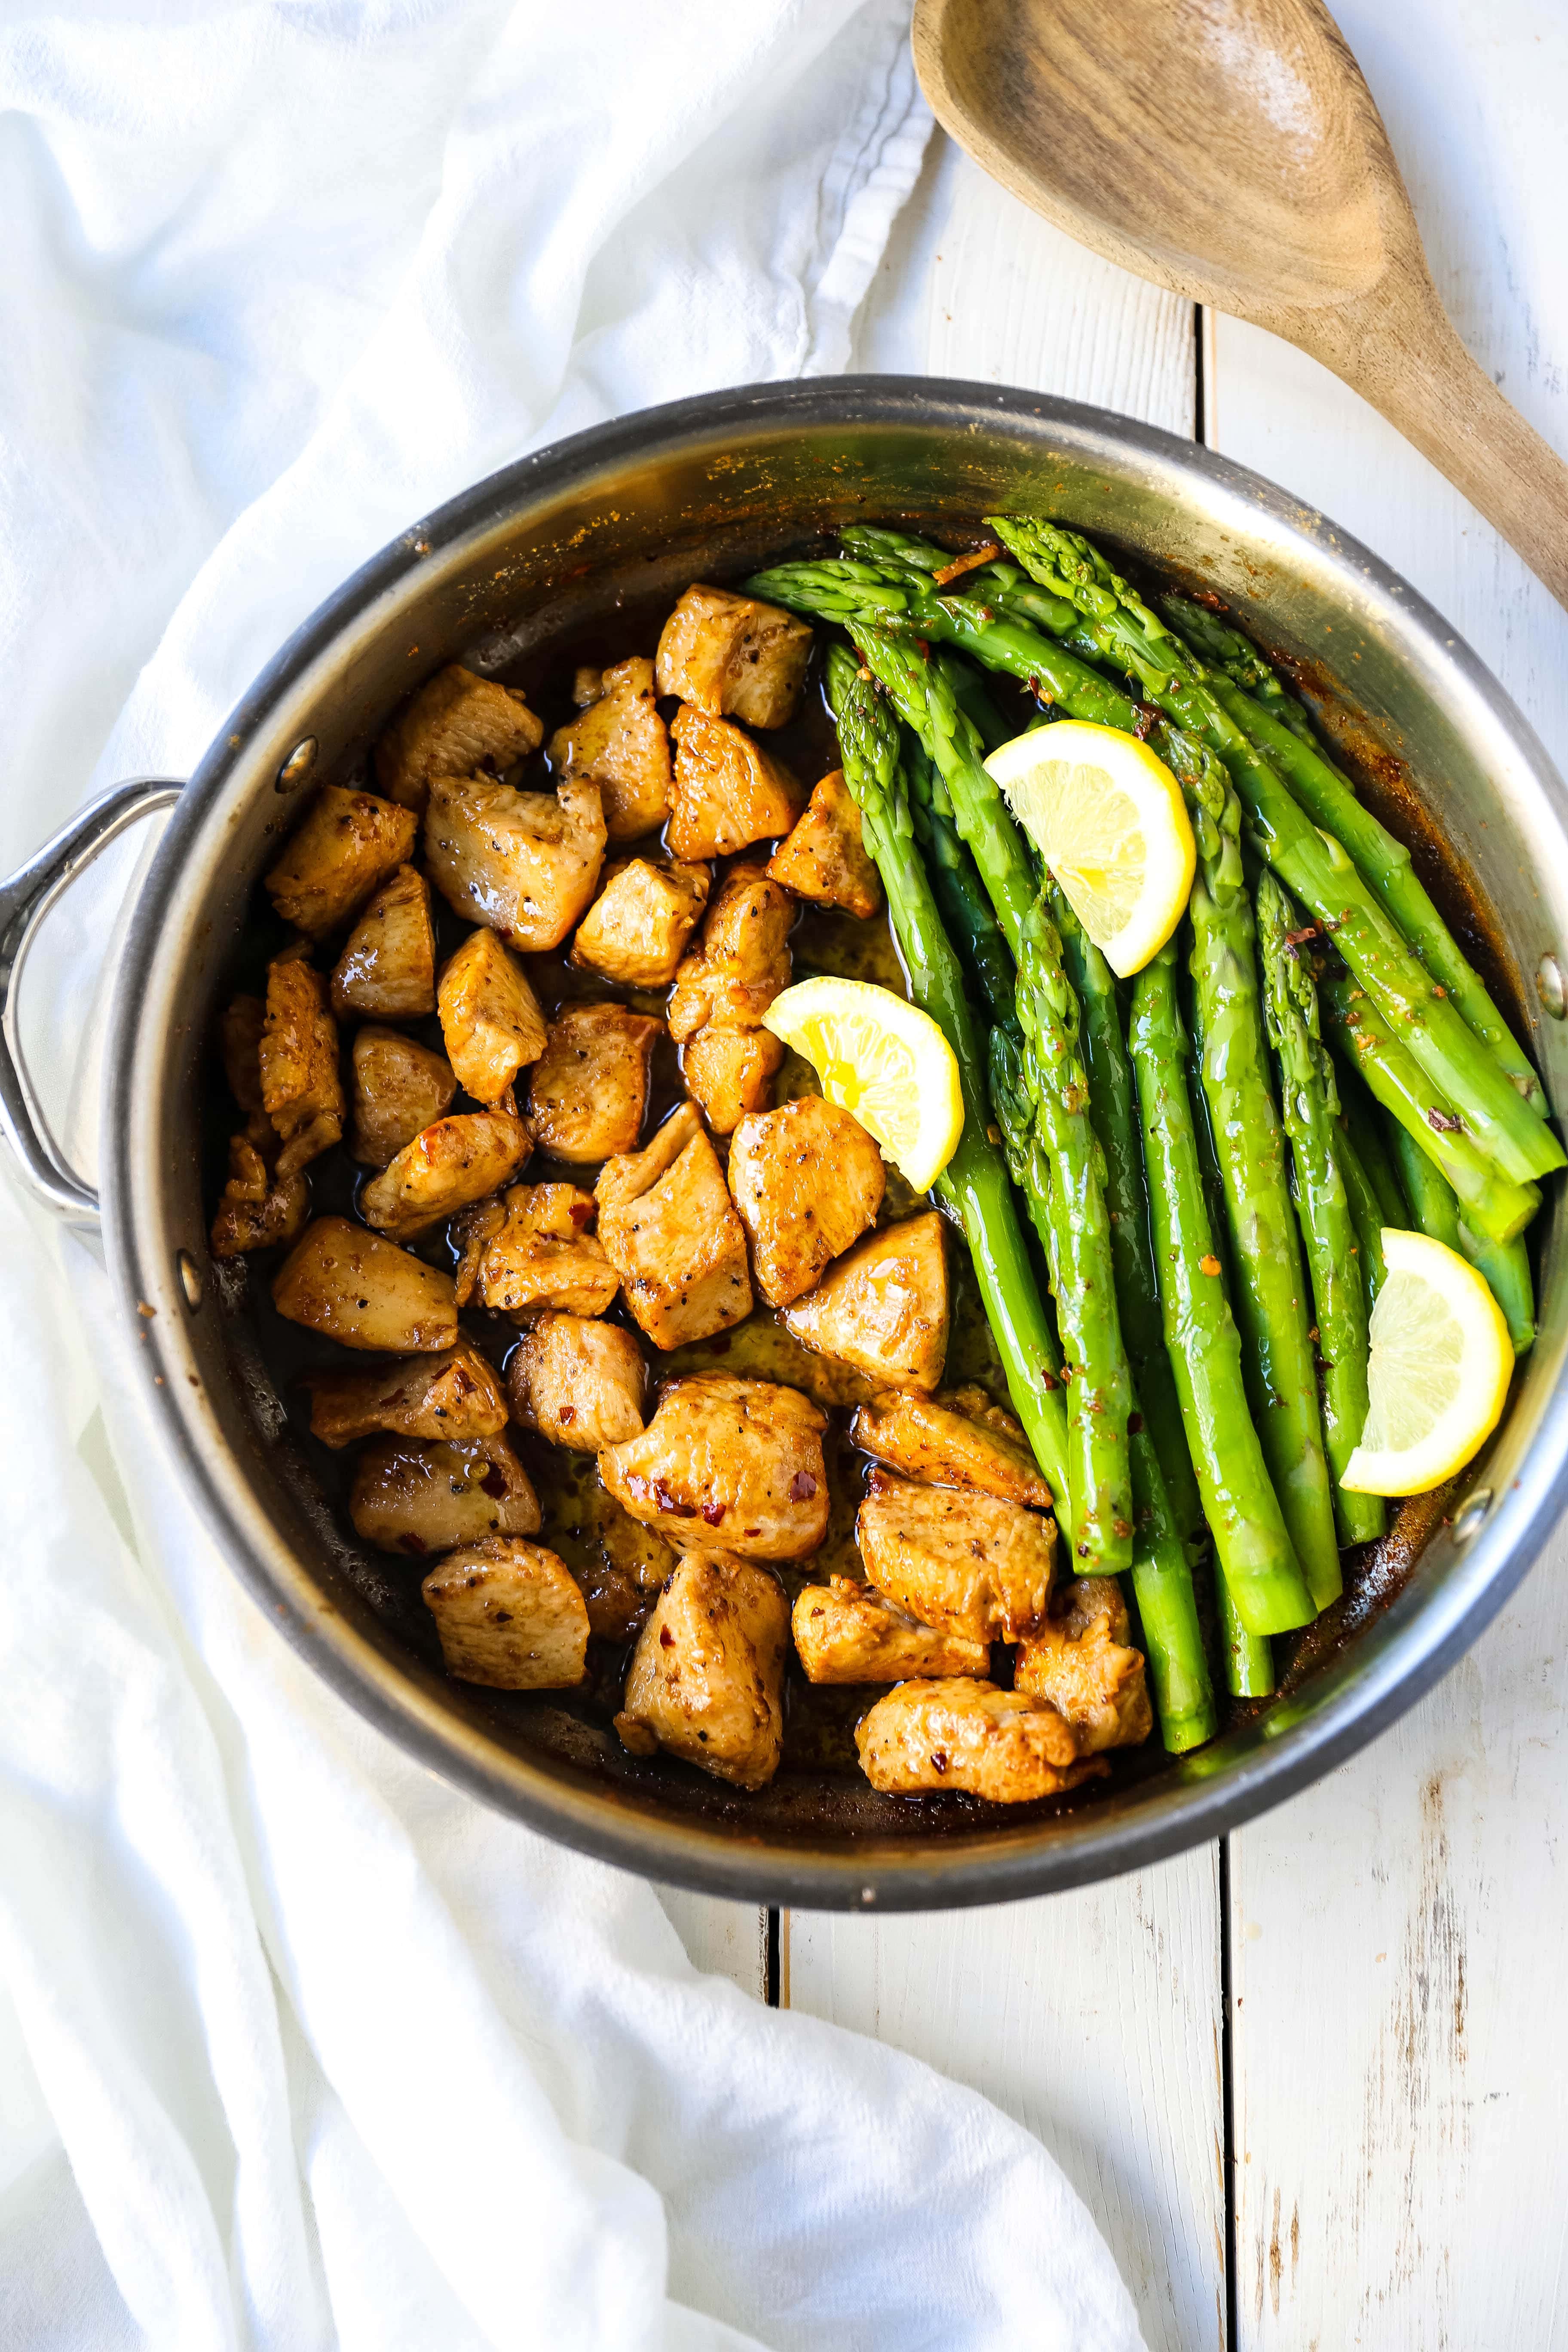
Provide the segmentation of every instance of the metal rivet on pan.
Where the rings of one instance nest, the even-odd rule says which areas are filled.
[[[193,1310],[200,1307],[203,1297],[203,1277],[195,1260],[189,1251],[181,1248],[176,1254],[176,1265],[182,1286],[188,1304]]]
[[[877,1896],[877,1889],[873,1886],[864,1886],[860,1891],[860,1899],[863,1905],[873,1905]]]
[[[314,766],[318,750],[317,739],[310,735],[301,740],[278,772],[275,788],[280,793],[289,793],[302,783]]]
[[[1562,1020],[1568,1012],[1568,995],[1562,971],[1554,955],[1548,951],[1541,958],[1536,975],[1536,986],[1539,998],[1546,1013],[1555,1020]]]
[[[1458,1544],[1468,1544],[1480,1530],[1492,1503],[1493,1496],[1491,1488],[1481,1488],[1468,1497],[1453,1522],[1451,1529],[1452,1540]]]

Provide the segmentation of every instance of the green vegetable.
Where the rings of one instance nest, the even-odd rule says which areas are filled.
[[[1137,1080],[1153,1244],[1165,1335],[1193,1462],[1222,1570],[1246,1631],[1259,1637],[1305,1624],[1315,1613],[1263,1455],[1243,1375],[1240,1339],[1227,1298],[1205,1196],[1184,1066],[1185,1040],[1176,999],[1174,943],[1168,943],[1135,980],[1129,1043]]]
[[[1291,1150],[1294,1202],[1312,1289],[1321,1379],[1323,1441],[1332,1475],[1334,1517],[1340,1538],[1347,1545],[1373,1540],[1384,1532],[1387,1518],[1380,1497],[1343,1491],[1340,1477],[1363,1431],[1368,1409],[1368,1307],[1350,1202],[1336,1148],[1338,1100],[1330,1057],[1321,1043],[1316,983],[1300,949],[1297,914],[1271,874],[1258,880],[1255,898],[1264,1007],[1268,1034],[1279,1067],[1281,1116]]]
[[[1376,1192],[1342,1119],[1336,1123],[1335,1155],[1344,1184],[1355,1234],[1360,1276],[1363,1282],[1367,1318],[1386,1277],[1386,1265],[1381,1237],[1386,1220]]]

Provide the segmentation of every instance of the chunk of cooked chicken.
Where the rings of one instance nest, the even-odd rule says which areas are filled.
[[[390,799],[418,814],[424,812],[432,779],[445,776],[469,776],[487,763],[499,773],[539,748],[544,729],[520,692],[453,664],[435,674],[376,744],[375,767],[379,788]]]
[[[813,1287],[831,1262],[875,1223],[886,1186],[881,1153],[868,1134],[848,1112],[808,1095],[765,1114],[743,1118],[735,1128],[727,1171],[730,1190],[751,1240],[757,1285],[770,1306],[785,1307]]]
[[[448,1555],[423,1581],[421,1592],[435,1619],[447,1672],[455,1677],[492,1687],[523,1690],[574,1687],[585,1678],[589,1622],[583,1595],[562,1560],[548,1549],[517,1538],[492,1537]]]
[[[763,1014],[790,980],[792,965],[787,939],[795,910],[787,894],[757,866],[744,863],[732,868],[707,912],[700,947],[680,962],[668,1011],[670,1034],[682,1046],[681,1073],[718,1134],[731,1133],[742,1117],[758,1110],[784,1056],[782,1043],[759,1026]]]
[[[331,999],[334,1011],[388,1020],[414,1019],[435,1010],[435,946],[428,884],[414,866],[404,864],[374,895],[355,926],[331,977]]]
[[[761,1111],[768,1104],[772,1083],[783,1063],[785,1050],[778,1039],[763,1029],[733,1030],[711,1026],[700,1031],[680,1051],[681,1074],[690,1093],[700,1104],[715,1134],[730,1135],[744,1118]]]
[[[412,853],[418,826],[409,812],[376,795],[331,785],[323,787],[265,882],[279,918],[310,937],[320,937],[346,919]]]
[[[837,906],[863,920],[876,915],[883,901],[877,867],[863,845],[860,816],[840,770],[835,770],[818,782],[801,818],[768,863],[768,875],[796,896],[815,903]]]
[[[414,1138],[443,1118],[457,1091],[457,1081],[444,1056],[395,1031],[367,1025],[355,1034],[351,1058],[353,1118],[350,1151],[356,1160],[373,1166],[385,1167]]]
[[[544,1307],[590,1318],[605,1313],[619,1287],[618,1276],[590,1230],[596,1208],[593,1196],[563,1183],[511,1186],[500,1202],[488,1203],[469,1213],[472,1222],[463,1234],[464,1263],[458,1280],[458,1303],[465,1306],[476,1288],[481,1305],[521,1317]]]
[[[773,1560],[803,1558],[819,1548],[826,1530],[829,1505],[822,1438],[826,1416],[801,1392],[774,1383],[704,1372],[676,1380],[664,1390],[653,1419],[640,1434],[600,1453],[600,1474],[607,1488],[633,1517],[656,1527],[666,1540],[681,1550],[719,1545],[742,1557]]]
[[[443,968],[438,986],[438,1009],[447,1052],[458,1081],[475,1099],[492,1105],[507,1094],[522,1068],[536,1061],[544,1047],[546,1029],[542,1013],[523,968],[493,930],[484,928],[474,929]]]
[[[875,1703],[858,1725],[855,1738],[863,1769],[873,1788],[890,1795],[955,1790],[1001,1803],[1027,1802],[1060,1793],[1106,1771],[1103,1762],[1079,1759],[1073,1732],[1053,1707],[1021,1692],[1003,1690],[982,1679],[958,1678],[906,1681]]]
[[[649,1061],[665,1024],[614,1003],[566,1003],[548,1030],[544,1050],[531,1076],[527,1113],[542,1151],[571,1163],[595,1163],[635,1150],[646,1110]]]
[[[644,656],[632,656],[596,675],[578,671],[576,686],[594,689],[585,696],[574,692],[581,714],[554,733],[548,751],[554,773],[590,778],[601,790],[607,836],[613,843],[638,838],[662,824],[669,810],[673,785],[668,733],[656,705],[653,664]]]
[[[857,1537],[868,1577],[888,1599],[924,1623],[979,1641],[1016,1640],[1042,1626],[1047,1613],[1054,1566],[1056,1533],[1053,1519],[1018,1505],[964,1490],[927,1487],[875,1470],[857,1519]]]
[[[468,1340],[462,1340],[439,1355],[419,1355],[382,1366],[314,1370],[302,1375],[302,1383],[310,1396],[310,1433],[334,1449],[379,1431],[416,1440],[446,1438],[460,1444],[499,1435],[508,1422],[508,1405],[500,1380],[485,1358]]]
[[[266,1022],[266,1006],[262,998],[241,993],[224,1010],[219,1025],[220,1053],[227,1085],[241,1110],[247,1114],[247,1138],[265,1160],[275,1158],[279,1147],[278,1133],[265,1112],[260,1066],[260,1046]]]
[[[606,841],[598,786],[588,780],[568,777],[554,794],[520,792],[481,777],[434,779],[423,832],[429,877],[463,919],[492,929],[520,951],[546,951],[558,946],[575,926],[594,897]]]
[[[340,1074],[337,1029],[327,1006],[327,984],[322,976],[299,956],[283,956],[269,964],[265,1020],[259,1048],[259,1073],[263,1104],[281,1143],[276,1173],[288,1177],[341,1140],[346,1103]]]
[[[911,1676],[987,1675],[990,1666],[990,1643],[929,1628],[897,1608],[871,1586],[837,1574],[825,1585],[808,1584],[798,1592],[791,1616],[795,1644],[808,1680],[815,1684],[854,1684],[897,1681]]]
[[[1067,1584],[1065,1611],[1048,1620],[1019,1645],[1016,1666],[1016,1687],[1049,1703],[1073,1726],[1082,1753],[1096,1753],[1113,1747],[1140,1744],[1149,1737],[1153,1724],[1142,1653],[1129,1645],[1130,1619],[1120,1588],[1115,1579],[1075,1578]]]
[[[510,1358],[508,1368],[509,1392],[514,1416],[521,1425],[536,1430],[555,1444],[590,1453],[635,1436],[644,1426],[645,1367],[635,1337],[622,1326],[548,1311],[540,1316]]]
[[[771,1780],[779,1766],[783,1731],[782,1693],[788,1643],[788,1605],[776,1575],[724,1554],[699,1553],[683,1560],[660,1595],[639,1639],[615,1727],[628,1748],[646,1755],[656,1745],[739,1787],[755,1790]]]
[[[608,1161],[598,1179],[599,1234],[605,1254],[620,1277],[627,1306],[642,1331],[664,1350],[710,1337],[743,1320],[752,1307],[745,1234],[731,1203],[718,1157],[695,1109],[688,1102],[676,1108],[642,1151]]]
[[[358,1204],[365,1221],[393,1240],[409,1241],[441,1219],[499,1191],[521,1171],[532,1152],[532,1137],[522,1118],[496,1110],[447,1117],[424,1129],[398,1152],[384,1171],[364,1187]]]
[[[809,624],[782,609],[752,598],[698,583],[687,589],[667,620],[657,650],[658,692],[677,697],[713,718],[731,715],[752,726],[768,729],[784,726],[795,713],[811,649],[813,633]]]
[[[497,1535],[532,1535],[541,1527],[540,1510],[531,1483],[503,1435],[462,1442],[442,1440],[428,1442],[389,1435],[372,1438],[358,1454],[349,1500],[350,1516],[358,1535],[379,1549],[422,1558]]]
[[[291,1251],[272,1283],[272,1298],[279,1314],[353,1348],[388,1353],[434,1352],[453,1348],[458,1337],[453,1277],[339,1215],[315,1219]]]
[[[963,1389],[935,1398],[907,1391],[886,1392],[860,1407],[851,1426],[852,1442],[862,1451],[910,1478],[924,1484],[969,1487],[1039,1510],[1053,1507],[1050,1487],[1040,1474],[1020,1426],[977,1389]]]
[[[273,1178],[258,1149],[242,1135],[234,1135],[229,1142],[229,1172],[211,1229],[211,1247],[214,1257],[226,1259],[292,1241],[302,1229],[310,1198],[308,1181],[302,1172]]]
[[[942,1374],[949,1328],[949,1297],[942,1221],[934,1211],[872,1233],[832,1265],[813,1292],[784,1310],[785,1326],[803,1344],[876,1380],[879,1385],[936,1389]]]
[[[781,837],[792,829],[805,804],[805,793],[784,767],[730,720],[706,716],[689,701],[678,712],[670,729],[675,746],[674,806],[666,835],[672,856],[682,861],[699,861],[735,853],[754,843]]]
[[[707,902],[710,877],[707,866],[665,865],[640,858],[605,869],[603,890],[577,931],[571,955],[574,965],[598,971],[615,984],[639,989],[663,989],[672,982],[689,939]]]

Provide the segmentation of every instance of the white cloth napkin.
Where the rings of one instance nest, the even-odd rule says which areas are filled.
[[[748,2346],[1135,2352],[1138,2323],[1089,2216],[1032,2137],[919,2063],[694,1973],[650,1887],[549,1844],[419,1769],[320,1685],[241,1591],[162,1463],[91,1248],[62,1238],[7,1180],[0,1188],[9,1391],[0,1454],[12,1539],[0,1604],[0,2343],[51,2352],[712,2352]],[[98,782],[190,768],[253,673],[325,592],[421,511],[531,446],[620,410],[728,382],[833,369],[929,130],[910,73],[902,0],[624,1],[258,0],[248,5],[99,4],[0,22],[0,688],[8,723],[0,855],[14,863]],[[28,1033],[46,1070],[69,1066],[110,919],[107,888],[69,906]]]

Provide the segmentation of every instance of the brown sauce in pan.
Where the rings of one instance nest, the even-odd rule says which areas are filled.
[[[543,1518],[539,1538],[558,1551],[583,1585],[594,1627],[585,1687],[544,1697],[462,1688],[470,1711],[556,1754],[740,1824],[943,1834],[1060,1813],[1168,1769],[1156,1732],[1142,1749],[1113,1751],[1110,1780],[1035,1807],[995,1807],[960,1794],[892,1800],[875,1796],[858,1770],[852,1731],[878,1689],[810,1686],[790,1655],[783,1765],[773,1789],[747,1798],[667,1757],[649,1762],[623,1754],[608,1730],[640,1623],[673,1557],[654,1532],[635,1526],[602,1490],[593,1455],[568,1453],[514,1425],[507,1433],[537,1490]],[[268,1288],[280,1252],[218,1267],[217,1295],[235,1328],[235,1353],[251,1391],[276,1398],[284,1420],[278,1440],[293,1481],[316,1498],[336,1530],[332,1547],[363,1599],[427,1664],[440,1670],[439,1646],[418,1590],[423,1568],[368,1550],[353,1537],[346,1506],[355,1452],[334,1453],[310,1435],[303,1371],[348,1360],[344,1349],[276,1314]],[[825,1546],[808,1560],[780,1564],[787,1593],[835,1572],[859,1573],[853,1526],[868,1465],[847,1437],[853,1406],[826,1360],[809,1354],[760,1303],[742,1327],[662,1358],[643,1342],[654,1379],[707,1368],[780,1381],[808,1391],[830,1412],[825,1444],[833,1507]],[[1296,681],[1368,803],[1412,849],[1426,884],[1523,1037],[1529,1034],[1493,924],[1398,760],[1298,665]],[[1276,1642],[1279,1696],[1296,1690],[1396,1597],[1443,1516],[1447,1491],[1391,1508],[1391,1530],[1380,1543],[1344,1555],[1345,1593],[1311,1628]],[[628,602],[607,618],[495,673],[525,691],[549,738],[570,716],[573,670],[652,651],[670,598]],[[790,938],[795,980],[821,971],[905,987],[886,914],[863,922],[837,910],[803,906]],[[976,1382],[1006,1405],[1006,1386],[962,1244],[948,1252],[953,1310],[944,1386]],[[767,742],[808,788],[838,760],[815,657],[799,716]],[[547,1019],[568,999],[614,997],[662,1017],[664,997],[618,989],[567,963],[564,950],[526,961]],[[267,963],[289,937],[258,884],[224,993],[265,992]],[[350,1213],[371,1175],[340,1146],[310,1164],[311,1215]],[[227,1136],[237,1122],[214,1052],[205,1116],[208,1209],[223,1189]],[[502,1371],[521,1334],[510,1317],[474,1307],[461,1316],[463,1330]],[[675,1047],[666,1036],[653,1056],[645,1136],[682,1097]],[[1259,1714],[1274,1703],[1226,1700],[1213,1632],[1206,1570],[1196,1575],[1223,1723]],[[523,1181],[567,1181],[591,1188],[597,1172],[534,1155]],[[468,931],[434,891],[438,965]],[[993,695],[1022,729],[1032,708],[1021,688],[993,677]],[[815,1087],[810,1068],[790,1056],[775,1086],[776,1101]],[[881,1223],[918,1204],[891,1169]],[[412,1245],[434,1264],[455,1263],[442,1227]],[[542,751],[508,779],[531,789],[550,787]],[[434,1016],[398,1027],[441,1051],[440,1024]],[[331,781],[374,787],[363,761]],[[316,958],[328,970],[339,946],[332,939]],[[945,521],[940,534],[950,546],[966,536]],[[997,1649],[994,1668],[1005,1680],[1009,1653]],[[628,1320],[618,1299],[610,1319]]]

